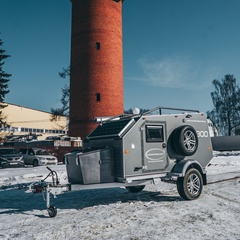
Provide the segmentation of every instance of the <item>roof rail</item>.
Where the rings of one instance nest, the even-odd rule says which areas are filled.
[[[178,111],[191,112],[195,112],[199,113],[199,111],[197,110],[185,109],[177,108],[173,108],[167,107],[159,106],[157,107],[152,109],[148,111],[143,113],[142,115],[147,115],[157,110],[159,111],[159,115],[163,114],[162,113],[162,111],[163,109],[168,110]]]

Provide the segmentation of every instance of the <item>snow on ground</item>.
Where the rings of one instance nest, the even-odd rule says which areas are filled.
[[[50,218],[46,210],[46,203],[42,198],[42,194],[31,194],[26,186],[45,177],[50,172],[43,166],[34,168],[0,169],[0,239],[40,240],[51,239],[112,239],[116,240],[121,239],[129,240],[164,239],[178,240],[185,239],[225,239],[240,239],[240,152],[215,152],[211,164],[207,167],[209,184],[205,186],[202,194],[199,199],[192,201],[185,201],[179,197],[175,185],[161,182],[156,185],[148,185],[141,193],[135,194],[129,193],[123,188],[118,188],[76,191],[56,195],[51,201],[58,208],[58,215],[54,218]],[[58,173],[62,184],[67,183],[65,165],[49,166]],[[233,180],[214,183],[214,181],[233,177]]]

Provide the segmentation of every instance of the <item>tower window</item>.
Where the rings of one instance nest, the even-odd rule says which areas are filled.
[[[100,42],[96,42],[96,50],[100,50]]]
[[[96,93],[96,101],[98,101],[99,103],[100,99],[100,93]]]

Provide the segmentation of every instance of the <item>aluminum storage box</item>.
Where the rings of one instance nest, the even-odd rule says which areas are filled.
[[[111,148],[104,148],[106,149],[101,149],[94,151],[83,153],[78,153],[74,156],[72,155],[68,155],[66,160],[66,164],[68,179],[69,183],[88,184],[105,183],[110,182],[114,182],[113,163],[113,156]]]
[[[66,157],[65,161],[67,173],[68,178],[68,182],[71,183],[79,184],[83,184],[82,173],[80,163],[77,154],[71,154],[69,153]]]

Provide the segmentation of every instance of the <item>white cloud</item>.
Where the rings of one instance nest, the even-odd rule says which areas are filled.
[[[212,80],[216,78],[219,73],[214,66],[210,66],[207,62],[196,61],[190,57],[179,57],[166,58],[161,60],[152,60],[148,58],[144,58],[140,59],[138,63],[141,68],[143,73],[141,77],[137,78],[139,77],[127,78],[131,80],[141,81],[149,85],[157,87],[175,88],[188,89],[202,89],[207,87],[212,84]]]

